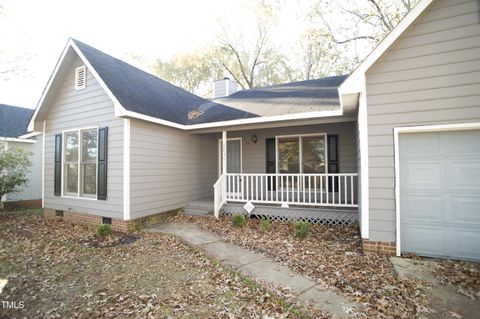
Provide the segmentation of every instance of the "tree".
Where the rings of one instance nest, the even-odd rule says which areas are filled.
[[[256,20],[256,33],[252,41],[248,41],[248,36],[241,31],[236,32],[222,25],[222,31],[218,37],[219,47],[217,51],[217,58],[220,64],[225,70],[243,89],[280,83],[292,80],[292,70],[289,66],[287,56],[281,53],[269,39],[269,33],[271,28],[275,21],[277,8],[274,4],[259,0],[255,2],[254,13]]]
[[[28,183],[28,179],[26,176],[29,171],[29,168],[32,164],[30,160],[31,153],[19,148],[12,147],[8,147],[6,143],[2,143],[0,146],[0,199],[5,195],[9,193],[21,191],[24,185]],[[3,209],[3,202],[0,201],[0,209]]]
[[[197,93],[200,87],[213,79],[218,74],[216,74],[214,61],[212,61],[213,49],[208,48],[174,56],[171,60],[167,61],[157,60],[156,64],[152,67],[154,73],[163,79],[193,93]]]
[[[315,28],[311,28],[306,30],[299,41],[298,47],[300,50],[298,56],[299,66],[296,68],[299,73],[298,79],[306,80],[328,76],[348,73],[350,62],[340,51],[336,43],[332,39],[329,34],[323,30]]]
[[[312,20],[318,22],[318,28],[330,36],[331,40],[337,45],[337,50],[341,52],[353,52],[349,59],[355,62],[350,65],[350,69],[352,69],[365,58],[368,53],[387,35],[414,6],[418,0],[345,0],[341,1],[337,0],[317,0],[314,5],[310,16]]]

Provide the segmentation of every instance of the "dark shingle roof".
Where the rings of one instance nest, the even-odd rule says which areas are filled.
[[[26,108],[13,106],[4,104],[0,104],[0,137],[9,137],[16,138],[27,133],[27,127],[34,110]]]
[[[180,124],[197,124],[257,117],[338,109],[340,105],[337,88],[344,81],[347,76],[337,76],[271,86],[240,91],[230,96],[213,100],[204,99],[113,57],[79,41],[72,39],[77,46],[124,108],[131,111]]]
[[[185,124],[189,123],[189,119],[188,114],[192,111],[198,110],[201,105],[207,103],[208,101],[171,84],[159,78],[102,52],[77,40],[73,40],[78,47],[96,71],[124,108],[131,111],[180,124]],[[206,108],[202,117],[221,121],[249,117],[254,116],[246,112],[238,110],[216,103],[210,107]]]
[[[338,93],[338,88],[347,77],[346,75],[323,78],[283,84],[240,91],[227,97],[216,99],[215,102],[248,112],[254,113],[259,116],[268,116],[307,112],[331,110],[339,108],[340,104]]]

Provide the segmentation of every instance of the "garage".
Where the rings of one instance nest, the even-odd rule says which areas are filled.
[[[461,130],[457,131],[422,132],[418,133],[401,133],[398,137],[398,153],[399,185],[400,245],[402,253],[412,252],[422,256],[439,257],[445,257],[458,259],[480,261],[480,130]]]

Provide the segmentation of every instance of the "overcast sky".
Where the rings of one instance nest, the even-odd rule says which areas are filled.
[[[253,25],[251,2],[244,0],[184,0],[164,1],[142,0],[84,0],[80,1],[62,0],[0,0],[4,12],[0,16],[0,72],[12,66],[11,61],[18,57],[27,68],[19,73],[0,77],[0,103],[34,108],[42,91],[69,37],[73,37],[119,58],[128,60],[128,54],[143,56],[146,60],[146,64],[152,63],[158,58],[167,59],[177,53],[184,52],[213,43],[217,34],[221,20],[234,27],[246,30]],[[300,34],[305,28],[304,13],[310,4],[310,0],[284,0],[278,22],[271,33],[273,41],[287,50],[295,45]]]

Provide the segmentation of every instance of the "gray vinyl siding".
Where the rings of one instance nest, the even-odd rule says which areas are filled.
[[[213,197],[213,186],[217,178],[216,164],[217,152],[215,134],[207,134],[193,135],[184,131],[143,121],[131,119],[131,174],[130,178],[131,184],[131,219],[184,207],[189,200],[207,197]]]
[[[29,200],[40,199],[42,198],[42,153],[43,139],[42,135],[38,135],[38,136],[30,138],[32,140],[36,140],[37,142],[33,144],[29,143],[7,142],[10,149],[14,147],[19,148],[31,153],[30,159],[32,164],[27,175],[28,183],[24,186],[20,192],[13,193],[7,194],[5,200],[8,201]]]
[[[480,20],[479,1],[465,1],[437,0],[419,17],[384,55],[367,71],[367,95],[369,162],[370,214],[370,240],[395,242],[394,152],[393,135],[393,127],[474,122],[480,121]]]
[[[50,104],[46,119],[45,152],[45,207],[62,210],[70,210],[78,212],[123,219],[123,120],[115,117],[113,103],[88,69],[86,89],[76,91],[74,87],[74,68],[83,64],[78,57],[66,74],[51,106]],[[107,200],[95,200],[54,196],[54,136],[64,130],[81,128],[90,126],[108,127],[108,141]]]
[[[274,137],[282,135],[312,134],[316,133],[339,134],[338,146],[339,158],[339,169],[340,173],[353,173],[357,172],[356,150],[355,142],[356,130],[356,122],[342,122],[340,123],[335,123],[312,125],[259,129],[244,131],[236,131],[228,132],[227,137],[229,138],[242,137],[242,159],[243,173],[266,173],[266,150],[265,139]],[[257,135],[258,140],[255,144],[250,141],[253,134]],[[217,140],[221,138],[221,134],[217,134]]]

